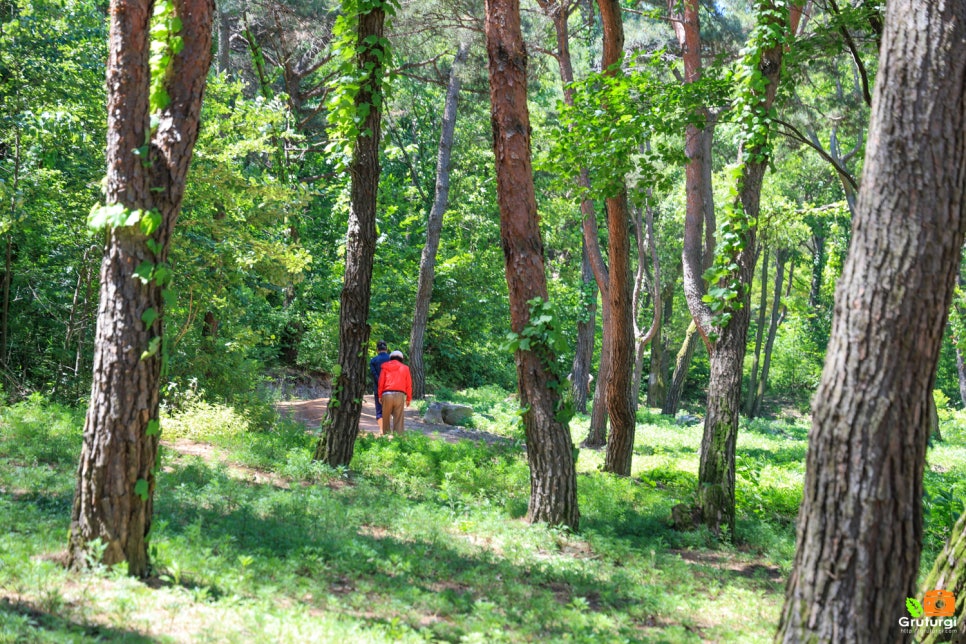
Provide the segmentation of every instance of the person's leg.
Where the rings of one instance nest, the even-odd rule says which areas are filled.
[[[405,399],[405,394],[399,393],[401,394],[396,394],[397,400],[393,412],[393,433],[403,434],[404,429],[404,416],[406,397]]]
[[[383,416],[383,408],[378,396],[378,385],[374,389],[375,409],[376,413],[377,425],[382,433],[385,433],[382,420]]]
[[[381,421],[382,425],[383,434],[388,435],[392,433],[393,428],[390,421],[394,418],[395,410],[399,403],[397,394],[393,393],[385,393],[383,396],[383,417]]]

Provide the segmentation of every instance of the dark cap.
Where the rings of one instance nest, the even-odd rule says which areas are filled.
[[[378,350],[382,351],[387,350],[387,345],[386,341],[382,340],[379,340],[376,345],[377,349]]]

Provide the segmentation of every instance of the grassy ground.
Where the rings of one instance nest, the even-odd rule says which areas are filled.
[[[807,426],[803,420],[756,421],[742,429],[738,445],[738,521],[734,545],[719,544],[706,532],[677,533],[667,526],[672,505],[690,500],[695,484],[700,426],[682,427],[658,415],[639,413],[633,477],[624,480],[598,472],[604,454],[582,449],[578,460],[581,527],[579,534],[524,523],[529,480],[511,398],[499,390],[489,389],[452,394],[452,398],[475,405],[474,427],[508,437],[504,445],[454,444],[410,434],[401,440],[360,439],[351,472],[330,469],[309,460],[315,438],[284,420],[260,430],[244,415],[224,407],[197,403],[163,422],[165,443],[151,541],[156,575],[144,583],[98,567],[83,574],[64,571],[58,560],[66,542],[82,414],[35,399],[0,411],[0,641],[415,641],[513,642],[532,641],[770,642],[794,548],[793,523],[800,499]],[[966,477],[961,465],[966,437],[951,422],[947,444],[932,451],[932,490],[955,489]],[[960,510],[952,492],[949,502],[931,502],[930,543],[941,544],[943,522]],[[572,425],[575,440],[582,440],[588,420],[579,417]]]

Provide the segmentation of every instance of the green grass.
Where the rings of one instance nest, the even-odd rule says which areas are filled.
[[[776,623],[794,547],[793,523],[800,499],[807,426],[801,421],[757,421],[742,429],[738,444],[738,520],[734,545],[719,544],[707,531],[677,532],[667,526],[671,506],[692,499],[701,427],[683,427],[643,409],[639,414],[633,476],[622,479],[598,472],[604,453],[583,449],[578,457],[581,532],[525,524],[529,475],[520,444],[449,443],[412,433],[393,441],[362,437],[357,444],[352,470],[332,470],[309,459],[315,438],[293,423],[280,421],[267,429],[229,408],[197,402],[162,423],[166,442],[207,446],[195,456],[165,448],[150,543],[156,576],[146,584],[111,571],[67,572],[55,561],[65,544],[83,417],[80,413],[35,399],[0,411],[0,575],[0,641],[408,641],[495,642],[541,641],[769,642]],[[496,389],[461,392],[487,430],[515,437],[513,397]],[[932,450],[931,460],[963,463],[951,437],[948,445]],[[588,419],[579,417],[571,424],[575,441],[584,438]],[[957,464],[941,475],[966,478]]]

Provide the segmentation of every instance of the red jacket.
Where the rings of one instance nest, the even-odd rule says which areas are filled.
[[[410,371],[409,367],[398,360],[389,360],[382,365],[378,386],[378,393],[380,401],[384,392],[389,391],[398,391],[406,394],[406,404],[410,405],[412,394],[412,384]]]

